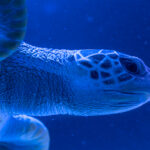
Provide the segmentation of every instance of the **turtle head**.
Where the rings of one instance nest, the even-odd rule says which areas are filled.
[[[76,114],[91,115],[103,115],[110,114],[119,113],[131,110],[138,107],[142,105],[148,101],[150,96],[150,69],[146,66],[142,60],[136,57],[127,55],[125,54],[110,50],[86,50],[84,51],[80,51],[75,55],[77,66],[76,73],[74,73],[74,78],[72,87],[75,89],[75,95],[76,99],[74,99],[72,108],[74,109]]]

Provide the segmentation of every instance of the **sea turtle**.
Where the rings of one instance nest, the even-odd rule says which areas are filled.
[[[92,49],[90,50],[64,50],[41,48],[32,46],[23,42],[23,40],[26,28],[26,11],[25,0],[0,0],[0,56],[1,60],[0,65],[0,149],[8,150],[47,150],[49,146],[49,136],[48,131],[42,123],[36,119],[28,116],[41,116],[62,114],[86,116],[101,115],[105,115],[119,113],[131,110],[140,106],[149,101],[150,93],[150,76],[149,69],[141,59],[111,50]]]

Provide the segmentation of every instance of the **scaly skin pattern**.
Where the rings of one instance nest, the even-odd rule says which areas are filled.
[[[25,0],[0,0],[0,81],[0,149],[7,150],[48,150],[50,142],[49,134],[47,128],[38,120],[30,116],[44,116],[61,114],[85,116],[107,115],[125,112],[136,108],[144,104],[149,101],[150,93],[150,76],[149,69],[141,59],[111,50],[92,49],[90,50],[62,50],[35,47],[22,42],[26,27],[26,11]]]
[[[55,50],[35,47],[27,44],[23,43],[14,54],[10,57],[1,62],[1,69],[0,80],[1,88],[0,86],[1,96],[1,107],[0,114],[15,114],[38,115],[36,116],[42,115],[63,114],[68,112],[62,105],[63,101],[67,101],[71,100],[72,94],[71,90],[71,86],[69,78],[67,74],[69,73],[69,68],[71,68],[71,60],[74,56],[75,51],[59,50]]]

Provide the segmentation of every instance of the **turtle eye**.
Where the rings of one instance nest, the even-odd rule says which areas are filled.
[[[123,67],[130,73],[136,75],[144,75],[145,73],[146,72],[144,63],[139,59],[137,58],[126,58],[122,57],[121,59],[120,57],[120,61]]]

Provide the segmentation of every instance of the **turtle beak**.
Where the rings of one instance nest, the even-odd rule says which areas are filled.
[[[147,72],[150,74],[150,68],[148,67],[146,67]]]

